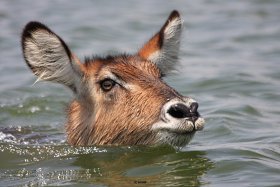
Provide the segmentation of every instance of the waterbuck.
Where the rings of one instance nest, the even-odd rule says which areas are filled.
[[[163,77],[167,75],[173,70],[178,60],[178,56],[182,23],[179,13],[175,9],[160,30],[134,55],[122,54],[113,56],[85,58],[84,62],[80,61],[61,38],[46,26],[38,22],[31,22],[27,24],[22,33],[22,47],[24,58],[27,64],[39,80],[51,81],[65,85],[73,91],[75,97],[68,107],[68,118],[66,124],[67,140],[69,144],[82,146],[93,145],[139,145],[168,144],[179,147],[184,146],[189,142],[196,131],[203,129],[204,120],[197,111],[198,103],[190,97],[183,96],[164,82]]]

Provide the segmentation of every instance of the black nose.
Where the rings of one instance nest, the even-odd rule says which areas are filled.
[[[197,105],[199,104],[195,102],[190,105],[190,109],[192,113],[196,113],[199,105]]]
[[[168,113],[173,117],[176,118],[183,118],[187,117],[187,114],[190,113],[190,110],[186,105],[182,104],[174,104],[176,105],[172,105],[167,112]]]
[[[197,111],[198,107],[198,103],[192,103],[189,109],[189,107],[188,107],[184,104],[179,103],[179,104],[172,105],[168,110],[167,113],[169,113],[172,117],[177,118],[185,118],[189,117],[197,119],[198,115]]]

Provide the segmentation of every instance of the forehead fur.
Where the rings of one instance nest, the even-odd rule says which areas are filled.
[[[137,56],[124,55],[121,55],[117,56],[109,56],[105,58],[96,57],[91,59],[86,59],[84,65],[83,71],[88,75],[91,76],[93,75],[98,77],[103,72],[110,72],[114,74],[125,81],[129,81],[147,79],[145,78],[149,77],[149,79],[159,78],[161,77],[161,73],[159,69],[155,64],[143,59],[142,58]]]

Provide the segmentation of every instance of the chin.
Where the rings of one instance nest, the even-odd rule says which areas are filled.
[[[199,131],[203,129],[205,121],[201,116],[194,121],[187,118],[173,121],[158,121],[160,122],[154,124],[152,128],[156,133],[156,144],[168,144],[174,147],[179,148],[185,147],[192,139],[197,130],[198,131]]]
[[[156,144],[167,144],[177,148],[181,148],[186,146],[191,140],[193,137],[195,133],[195,131],[183,134],[179,133],[177,133],[170,131],[166,130],[162,130],[158,132],[157,131],[156,140]]]

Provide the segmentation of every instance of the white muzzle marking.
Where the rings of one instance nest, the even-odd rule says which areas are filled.
[[[182,99],[175,98],[166,103],[163,107],[161,113],[160,120],[152,125],[152,130],[157,133],[156,139],[157,143],[162,144],[170,144],[174,146],[184,146],[189,143],[195,132],[203,129],[205,121],[199,114],[197,111],[198,105],[196,101],[190,98],[186,97]]]

